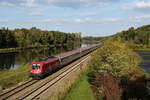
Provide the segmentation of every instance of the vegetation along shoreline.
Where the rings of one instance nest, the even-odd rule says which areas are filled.
[[[42,30],[35,27],[33,27],[29,29],[24,28],[20,29],[17,29],[11,30],[7,28],[1,28],[0,31],[0,53],[9,52],[14,52],[19,50],[26,49],[42,47],[53,47],[65,45],[71,45],[69,46],[75,45],[73,46],[80,45],[81,43],[81,33],[69,33],[57,31],[52,31]]]

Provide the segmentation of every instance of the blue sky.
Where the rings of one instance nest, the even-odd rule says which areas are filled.
[[[7,27],[11,29],[18,28],[26,28],[37,27],[44,30],[57,30],[67,32],[81,32],[83,36],[106,36],[114,34],[117,32],[128,29],[130,27],[138,27],[144,25],[150,24],[150,0],[0,0],[0,27]]]

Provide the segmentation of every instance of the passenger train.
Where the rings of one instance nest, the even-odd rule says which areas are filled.
[[[40,61],[32,62],[32,64],[30,68],[30,76],[34,79],[41,79],[50,74],[54,72],[58,69],[59,69],[64,66],[81,57],[87,54],[96,49],[102,45],[102,43],[98,43],[98,44],[91,45],[86,47],[83,47],[78,49],[63,53],[59,54],[56,56],[52,56],[47,58],[47,59]]]

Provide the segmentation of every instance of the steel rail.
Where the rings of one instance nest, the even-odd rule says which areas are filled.
[[[16,94],[26,88],[36,83],[38,80],[32,80],[32,79],[28,81],[10,90],[1,94],[0,95],[0,100],[4,100],[15,94]]]

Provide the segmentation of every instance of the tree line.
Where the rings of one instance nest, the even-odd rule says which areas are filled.
[[[66,44],[71,44],[71,45],[76,43],[79,44],[81,43],[81,33],[69,33],[57,31],[52,31],[42,30],[35,27],[33,27],[29,29],[24,28],[11,30],[7,28],[1,28],[0,31],[0,48],[17,48],[15,47],[26,48],[32,46],[45,45],[49,45]]]
[[[138,46],[142,46],[143,48],[143,46],[150,47],[150,25],[147,25],[137,28],[132,27],[127,30],[117,33],[118,34],[114,37],[120,38],[124,40],[130,42],[128,43],[134,45]]]
[[[87,36],[82,38],[82,42],[86,44],[93,44],[101,42],[99,41],[103,41],[108,37],[95,37],[91,36]]]

